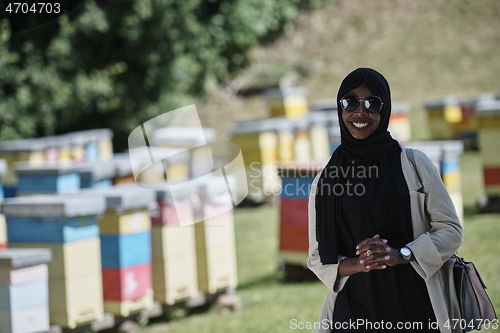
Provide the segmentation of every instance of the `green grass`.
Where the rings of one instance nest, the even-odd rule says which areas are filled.
[[[294,319],[304,322],[312,322],[317,320],[327,289],[322,283],[316,281],[299,283],[285,283],[278,271],[278,226],[279,217],[277,208],[270,205],[265,205],[255,208],[243,208],[235,210],[235,222],[237,249],[239,284],[236,292],[244,301],[244,310],[224,315],[212,308],[203,312],[167,321],[156,321],[143,329],[143,333],[161,333],[165,332],[178,333],[202,332],[225,333],[238,331],[245,332],[277,332],[304,331],[309,330],[290,330],[290,320]],[[500,214],[475,215],[475,200],[482,191],[480,160],[478,152],[467,152],[462,156],[463,190],[466,215],[464,220],[465,242],[459,251],[460,255],[475,263],[488,287],[488,293],[496,308],[500,310],[500,271],[498,255],[500,248]]]

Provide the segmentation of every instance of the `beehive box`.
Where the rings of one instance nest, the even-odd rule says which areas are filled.
[[[81,276],[61,277],[51,277],[49,280],[50,304],[50,323],[72,329],[89,323],[95,321],[101,321],[104,315],[103,302],[101,269]]]
[[[448,96],[440,100],[426,102],[424,106],[428,112],[428,119],[432,140],[441,140],[462,139],[467,147],[476,147],[476,142],[478,130],[478,120],[476,112],[476,105],[477,101],[484,98],[489,99],[493,97],[489,95],[485,94],[478,97],[474,96]]]
[[[81,238],[83,234],[90,236],[87,232],[81,233],[79,229],[78,218],[95,225],[95,216],[103,212],[106,204],[102,198],[76,195],[59,196],[55,195],[6,199],[2,205],[2,209],[6,216],[9,229],[11,225],[15,231],[22,218],[32,223],[31,219],[42,221],[38,241],[34,232],[28,233],[24,236],[21,232],[16,234],[15,242],[10,242],[9,246],[19,248],[46,248],[52,250],[53,258],[49,265],[49,274],[50,320],[52,324],[56,324],[66,328],[73,328],[103,318],[102,283],[100,252],[100,242],[93,230],[93,237]],[[68,221],[76,221],[72,228],[68,228]]]
[[[305,266],[307,261],[308,251],[308,201],[313,179],[326,163],[319,163],[314,163],[302,164],[298,163],[282,165],[279,168],[282,184],[282,190],[280,196],[280,220],[279,243],[279,256],[280,260],[287,264]]]
[[[239,146],[243,157],[248,184],[249,194],[252,197],[259,198],[267,195],[271,195],[279,186],[279,180],[276,174],[276,166],[278,158],[278,136],[275,132],[277,124],[281,120],[270,119],[262,121],[239,122],[232,132],[231,142]]]
[[[152,254],[153,282],[154,298],[164,304],[171,305],[191,297],[195,297],[198,292],[196,265],[196,258],[194,228],[189,225],[193,221],[194,213],[192,198],[196,193],[196,188],[192,186],[185,186],[182,193],[177,193],[178,201],[174,202],[168,186],[164,182],[155,188],[157,199],[157,208],[152,216]],[[180,219],[184,219],[188,226],[181,228]]]
[[[192,226],[182,227],[178,224],[152,226],[152,236],[153,260],[152,264],[153,270],[153,287],[155,299],[160,301],[164,304],[171,305],[188,298],[197,296],[198,290],[198,286],[196,264],[195,230]]]
[[[197,262],[198,282],[199,289],[209,294],[214,294],[219,291],[237,287],[236,247],[235,246],[233,213],[230,211],[198,223],[194,224],[195,233]]]
[[[308,112],[307,91],[304,87],[292,87],[284,89],[276,88],[265,90],[264,95],[267,99],[269,110],[269,118],[283,116],[294,118],[303,115]]]
[[[46,262],[51,261],[51,255],[49,250],[43,249],[9,249],[0,252],[0,333],[7,333],[36,332],[48,331],[49,327],[48,292],[48,284],[47,280],[48,276]]]
[[[16,196],[18,179],[14,169],[14,165],[20,162],[29,162],[33,165],[42,165],[44,162],[44,158],[43,153],[44,145],[41,140],[17,140],[15,141],[6,141],[0,142],[0,158],[5,159],[7,166],[6,172],[2,177],[4,196],[8,198]]]
[[[78,326],[95,320],[99,322],[103,317],[102,278],[100,260],[100,243],[98,238],[84,240],[61,244],[33,243],[15,243],[8,246],[15,248],[44,248],[52,250],[53,258],[49,265],[50,322],[68,328],[74,328]]]
[[[429,128],[433,140],[448,140],[457,139],[459,136],[459,127],[462,120],[462,115],[460,106],[456,97],[450,96],[442,100],[429,101],[423,104],[427,112]]]
[[[151,240],[151,221],[147,207],[156,200],[154,191],[146,189],[133,185],[128,186],[124,185],[105,190],[87,191],[96,196],[102,196],[106,202],[106,211],[101,218],[101,233],[100,237],[102,246],[101,252],[104,293],[104,310],[122,317],[150,307],[150,302],[146,302],[152,295]]]
[[[80,187],[80,178],[75,167],[66,165],[40,166],[33,166],[27,163],[17,163],[15,166],[15,170],[18,178],[17,191],[17,196],[40,194],[44,194],[59,193],[59,194],[76,192]]]

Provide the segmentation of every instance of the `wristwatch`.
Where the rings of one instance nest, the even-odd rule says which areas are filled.
[[[399,252],[403,258],[404,260],[403,265],[405,265],[409,263],[411,258],[412,253],[410,249],[407,247],[402,247]]]

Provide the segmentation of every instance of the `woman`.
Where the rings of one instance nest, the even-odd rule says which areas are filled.
[[[412,159],[404,147],[391,137],[387,130],[391,111],[391,102],[389,85],[383,76],[373,69],[359,68],[349,74],[343,81],[337,94],[338,114],[341,131],[341,145],[336,149],[327,165],[314,180],[309,202],[309,251],[308,266],[330,290],[321,313],[318,332],[346,331],[377,332],[388,330],[399,330],[425,332],[459,332],[458,326],[454,329],[451,319],[460,317],[452,277],[453,255],[462,243],[462,228],[451,200],[434,165],[426,155],[415,149]]]

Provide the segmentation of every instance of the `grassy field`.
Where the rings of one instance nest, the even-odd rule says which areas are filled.
[[[143,329],[144,333],[176,332],[180,333],[201,332],[226,333],[238,331],[245,332],[283,332],[298,331],[290,329],[290,320],[313,322],[317,319],[327,290],[325,286],[317,281],[298,283],[284,282],[277,268],[279,215],[276,207],[266,205],[256,208],[243,208],[235,210],[235,215],[239,284],[236,292],[244,301],[244,310],[224,315],[212,308],[200,313],[185,315],[179,312],[172,314],[170,319],[156,320]],[[500,214],[475,215],[475,200],[482,191],[482,183],[478,152],[467,152],[462,158],[463,190],[466,215],[464,223],[465,241],[459,253],[467,259],[474,261],[488,287],[488,292],[497,309],[500,309],[500,268],[497,254],[500,249]]]

